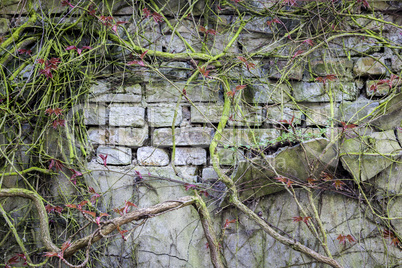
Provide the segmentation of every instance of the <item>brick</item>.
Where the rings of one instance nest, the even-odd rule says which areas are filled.
[[[208,147],[212,139],[214,130],[211,128],[194,127],[192,128],[175,128],[175,141],[176,145],[188,145],[202,147]],[[169,147],[173,146],[172,136],[172,132],[171,128],[163,128],[161,129],[155,129],[152,136],[152,142],[153,146],[162,147]]]

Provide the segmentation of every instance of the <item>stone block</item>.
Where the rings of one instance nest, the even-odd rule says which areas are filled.
[[[223,112],[223,105],[209,104],[204,104],[202,105],[197,105],[197,107],[191,106],[191,122],[194,123],[219,123],[220,120]]]
[[[176,145],[183,146],[187,146],[208,147],[213,137],[214,129],[212,128],[192,127],[194,128],[175,128],[175,141]],[[171,128],[164,128],[160,129],[155,129],[152,136],[152,142],[153,146],[160,147],[169,147],[173,146],[172,133]]]
[[[214,179],[218,179],[219,177],[217,173],[216,172],[213,167],[205,167],[207,168],[203,168],[202,173],[202,179],[204,182],[208,180]]]
[[[342,164],[343,164],[344,168],[348,170],[358,182],[369,180],[392,164],[400,155],[401,147],[397,141],[393,130],[389,130],[382,132],[375,132],[365,136],[361,136],[344,140],[340,148]]]
[[[367,80],[366,83],[366,95],[369,97],[382,97],[387,96],[390,92],[398,87],[400,87],[402,83],[402,80],[401,80],[397,78],[393,80],[392,79],[392,83],[388,77],[388,79],[378,80]]]
[[[167,34],[162,37],[161,41],[162,45],[166,51],[166,52],[175,53],[185,53],[190,51],[188,47],[177,35]],[[181,33],[182,36],[192,48],[193,48],[195,52],[201,52],[201,48],[199,46],[195,46],[194,44],[202,42],[195,36],[193,34],[184,32],[185,33]]]
[[[397,10],[402,8],[402,3],[399,1],[395,1],[377,0],[368,0],[368,2],[371,8],[375,10],[381,11],[386,10]]]
[[[167,166],[169,163],[169,156],[167,152],[165,150],[154,147],[142,147],[137,150],[137,160],[139,165],[144,166]]]
[[[128,34],[132,36],[136,36],[136,38],[132,38],[135,45],[157,51],[162,51],[162,42],[161,40],[162,36],[160,30],[159,24],[153,20],[152,16],[148,17],[150,18],[145,18],[139,22],[130,23],[126,25],[126,29]]]
[[[176,108],[176,104],[157,104],[159,105],[148,106],[148,122],[151,127],[163,127],[172,126],[173,121]],[[177,111],[177,115],[175,123],[175,126],[181,125],[180,124],[182,120],[182,108],[183,107],[179,106]]]
[[[90,88],[89,101],[92,102],[137,102],[135,103],[141,102],[142,97],[141,96],[141,88],[140,84],[128,86],[121,86],[115,87],[110,83],[106,81],[102,81],[97,81],[97,83]]]
[[[222,53],[223,51],[226,47],[233,37],[235,32],[228,32],[224,33],[220,33],[214,36],[215,35],[208,35],[208,37],[206,41],[206,46],[209,50],[212,55],[216,55]],[[229,54],[239,54],[240,52],[236,41],[227,49],[226,53]],[[194,49],[198,50],[200,51],[202,47],[203,41],[204,40],[199,40],[198,42],[194,42],[194,46],[193,44]]]
[[[198,167],[192,166],[176,166],[177,174],[177,176],[181,178],[184,181],[190,183],[197,183],[198,181],[197,171]]]
[[[362,58],[359,58],[355,63],[353,70],[355,76],[379,75],[386,74],[387,70],[387,69],[384,65],[384,60],[381,58],[377,59],[370,57],[366,57]]]
[[[182,93],[183,88],[186,88],[186,94],[188,98],[194,102],[216,102],[220,100],[218,92],[220,88],[218,84],[214,82],[194,84],[185,87],[185,82],[176,82],[174,83],[176,87],[167,82],[154,82],[146,85],[146,99],[148,103],[163,102],[170,102],[168,103],[176,102]],[[186,102],[186,98],[183,97],[181,101]]]
[[[257,104],[258,103],[266,104],[285,103],[291,100],[290,99],[289,95],[291,92],[290,88],[284,84],[275,84],[268,81],[263,84],[254,84],[248,85],[247,89],[242,92],[243,98],[249,103]]]
[[[240,160],[244,160],[245,158],[244,153],[241,149],[237,149],[233,147],[231,148],[217,148],[217,155],[219,160],[219,164],[222,165],[234,165]]]
[[[205,165],[207,160],[207,154],[205,149],[201,148],[188,148],[178,147],[176,149],[174,163],[179,166],[182,165],[182,166],[187,165]]]
[[[323,57],[323,55],[326,57],[331,57],[336,54],[339,57],[346,57],[359,55],[363,53],[371,54],[371,53],[380,51],[382,48],[380,44],[376,40],[372,38],[354,37],[343,37],[341,38],[337,38],[333,40],[328,43],[328,48],[320,49],[317,50],[312,53],[312,56]]]
[[[132,152],[131,148],[121,147],[113,147],[99,146],[97,149],[97,159],[98,163],[103,164],[105,164],[104,163],[103,159],[98,155],[103,155],[107,156],[106,160],[106,164],[109,165],[129,165],[131,164],[132,156]]]
[[[87,103],[85,104],[84,113],[84,118],[85,116],[84,123],[86,125],[105,125],[106,123],[106,107],[104,104],[100,103]]]
[[[139,147],[143,145],[145,140],[148,139],[148,126],[146,125],[142,128],[123,127],[109,128],[99,128],[93,127],[88,130],[88,138],[89,142],[93,144],[106,145],[119,145],[133,147]]]
[[[331,105],[329,104],[320,104],[322,105],[316,104],[306,104],[300,106],[303,110],[305,112],[305,116],[306,126],[316,126],[314,125],[325,126],[330,125],[331,119]],[[336,118],[338,114],[338,104],[335,103],[334,108],[333,106],[334,111],[334,115],[332,119]]]
[[[137,106],[127,105],[119,105],[113,104],[110,106],[109,123],[110,126],[118,126],[141,127],[145,127],[145,108]]]
[[[292,106],[287,105],[281,106],[283,105],[280,105],[276,106],[271,106],[267,107],[266,122],[270,124],[287,123],[283,121],[285,120],[290,123],[293,119],[293,124],[298,125],[300,126],[303,113],[299,110]]]
[[[337,119],[342,122],[359,123],[371,121],[373,117],[368,117],[362,121],[361,120],[365,117],[371,114],[379,105],[378,101],[369,100],[362,98],[354,102],[345,102],[340,104]]]
[[[278,61],[268,60],[270,61],[265,60],[263,63],[262,69],[264,74],[268,74],[268,77],[271,78],[276,79],[280,79],[286,77],[287,79],[294,80],[302,80],[304,71],[304,65],[302,62],[298,62],[294,64],[290,65],[289,65],[287,61]]]
[[[222,135],[221,141],[219,142],[220,146],[231,146],[235,147],[244,146],[265,146],[276,139],[280,136],[280,132],[275,129],[248,129],[234,128],[232,129],[224,129]]]
[[[262,112],[262,107],[253,107],[242,105],[235,105],[237,106],[232,106],[230,112],[230,118],[231,118],[228,122],[229,127],[230,126],[261,126],[262,124],[263,119]]]
[[[328,82],[328,80],[325,84],[316,82],[318,83],[299,82],[293,83],[293,94],[296,101],[301,102],[329,102],[330,98],[327,91],[331,90],[332,92],[333,101],[339,102],[346,101],[355,101],[359,93],[359,92],[354,82]]]
[[[241,33],[239,36],[238,41],[242,46],[244,53],[249,54],[257,52],[271,56],[275,57],[276,56],[287,56],[291,55],[294,50],[295,46],[292,44],[282,40],[281,41],[275,40],[272,36],[264,34],[252,33]]]
[[[309,63],[313,75],[310,74],[310,77],[313,78],[319,76],[323,77],[327,75],[333,74],[339,77],[353,78],[353,62],[352,60],[344,59],[333,59],[329,58],[331,59],[319,60],[314,60],[310,62]]]

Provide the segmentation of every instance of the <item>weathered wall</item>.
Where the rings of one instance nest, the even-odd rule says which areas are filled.
[[[345,16],[343,22],[336,25],[340,29],[326,34],[325,41],[314,38],[312,47],[306,40],[319,22],[281,17],[283,23],[267,24],[272,19],[266,11],[277,6],[279,1],[229,1],[230,5],[211,3],[208,23],[204,24],[206,3],[198,0],[193,11],[194,21],[217,31],[217,35],[209,35],[205,48],[197,25],[190,19],[178,19],[179,8],[187,7],[184,2],[171,0],[162,13],[196,52],[211,55],[227,53],[224,58],[210,64],[210,77],[200,75],[188,85],[187,81],[195,70],[192,60],[178,59],[153,61],[152,57],[144,60],[153,67],[129,66],[127,70],[108,68],[95,79],[83,108],[89,141],[93,147],[93,157],[86,160],[85,184],[103,195],[98,210],[110,212],[130,200],[141,208],[189,194],[184,183],[206,187],[209,196],[205,198],[212,210],[221,212],[214,215],[216,231],[223,237],[222,248],[228,267],[288,267],[292,265],[307,267],[322,267],[299,253],[277,242],[241,213],[225,206],[223,185],[216,182],[218,177],[212,166],[209,149],[224,108],[225,91],[219,78],[223,73],[230,81],[230,86],[247,85],[244,89],[238,90],[232,101],[228,122],[217,150],[221,166],[237,183],[241,196],[254,211],[285,234],[324,254],[310,226],[292,221],[294,217],[302,215],[298,201],[310,217],[313,211],[303,188],[310,186],[315,195],[314,201],[328,236],[328,246],[334,257],[345,267],[391,267],[402,264],[401,248],[393,245],[381,235],[386,225],[376,216],[387,215],[396,234],[402,234],[400,143],[402,137],[400,79],[389,82],[391,75],[399,75],[402,69],[400,57],[402,35],[400,10],[402,6],[399,1],[368,1],[370,9],[355,9],[361,15],[358,19]],[[119,236],[101,247],[99,261],[93,260],[95,266],[118,267],[210,267],[209,253],[198,216],[193,208],[185,208],[150,219],[133,231],[125,243]],[[169,28],[166,22],[157,22],[143,16],[142,5],[136,3],[111,3],[115,21],[129,21],[117,32],[125,40],[130,36],[135,44],[149,50],[176,53],[191,51]],[[6,1],[0,11],[0,34],[6,34],[10,27],[25,20],[20,1]],[[130,54],[128,50],[112,48],[116,61],[127,62]],[[341,234],[351,234],[357,241],[343,245],[336,238]],[[67,184],[53,185],[55,194],[75,190]],[[224,49],[240,27],[239,16],[243,16],[244,27],[231,46]],[[289,178],[296,186],[286,187],[275,179],[279,175]],[[256,67],[248,69],[238,56],[244,57]],[[331,174],[333,182],[323,181],[322,172]],[[223,230],[225,219],[238,220]],[[364,187],[370,197],[361,196],[359,187]],[[367,37],[371,31],[385,40]],[[366,197],[375,203],[375,208],[368,206]],[[264,156],[259,155],[258,149],[265,149]],[[294,29],[292,39],[285,36]],[[105,164],[100,155],[107,156]],[[314,177],[318,182],[308,181]]]

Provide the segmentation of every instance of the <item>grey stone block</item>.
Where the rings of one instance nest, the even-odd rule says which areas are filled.
[[[212,139],[213,133],[213,128],[192,127],[194,128],[175,128],[175,141],[176,145],[182,145],[204,147],[208,147]],[[153,146],[162,147],[168,147],[173,146],[172,134],[172,130],[169,128],[165,128],[159,129],[154,130],[152,137],[152,142]]]
[[[194,123],[219,123],[220,120],[223,112],[223,105],[209,104],[206,104],[202,105],[197,105],[197,109],[193,106],[191,106],[191,122]]]
[[[137,103],[142,101],[141,93],[141,87],[139,84],[128,86],[120,86],[116,87],[112,86],[109,82],[105,81],[97,81],[97,83],[90,88],[90,92],[89,101],[94,102],[132,102]]]
[[[329,102],[330,98],[328,94],[329,90],[331,90],[333,101],[339,102],[344,101],[355,101],[359,93],[359,92],[354,82],[331,82],[327,81],[325,84],[321,83],[315,83],[299,82],[293,83],[293,94],[296,101],[303,102]]]
[[[167,82],[154,82],[146,85],[146,99],[148,103],[170,102],[168,103],[176,102],[181,94],[183,89],[186,88],[186,94],[189,99],[194,102],[215,102],[220,101],[218,91],[219,91],[219,87],[218,83],[214,82],[194,84],[189,84],[191,85],[185,87],[186,83],[184,82],[175,82],[175,87]],[[181,101],[186,102],[186,98],[183,97]]]
[[[235,147],[240,146],[266,146],[270,142],[274,140],[280,136],[280,132],[276,129],[248,129],[234,128],[232,129],[224,129],[222,135],[220,143],[221,146],[231,146]]]
[[[243,98],[249,103],[257,104],[258,103],[268,104],[281,103],[290,101],[290,97],[287,95],[291,93],[291,89],[287,85],[283,84],[276,84],[270,81],[265,82],[267,83],[261,84],[252,84],[248,85],[247,90],[242,92]]]
[[[154,147],[142,147],[137,150],[137,160],[139,165],[146,166],[167,166],[169,163],[169,156],[165,150]]]
[[[355,76],[359,76],[378,75],[384,74],[388,71],[384,65],[384,60],[380,58],[376,59],[371,57],[366,57],[364,58],[359,58],[356,62],[353,69]]]
[[[131,148],[121,147],[111,147],[100,146],[97,150],[97,159],[98,163],[103,164],[104,162],[99,155],[107,155],[106,161],[107,165],[127,165],[131,164],[132,156],[132,152]]]
[[[85,116],[84,123],[86,125],[105,125],[106,123],[106,107],[104,104],[100,103],[89,103],[85,105],[84,112],[84,118]]]
[[[120,145],[132,147],[139,147],[143,145],[145,140],[148,138],[148,126],[146,125],[142,128],[123,127],[109,128],[98,128],[94,127],[89,129],[88,132],[89,138],[89,142],[93,144],[108,145]]]
[[[230,118],[228,122],[229,127],[230,126],[261,126],[262,124],[263,119],[262,114],[262,107],[254,106],[253,107],[241,105],[235,105],[237,106],[232,106],[230,112]]]
[[[114,126],[122,126],[139,127],[143,127],[145,124],[145,108],[136,106],[122,105],[121,106],[115,105],[110,106],[109,125]]]
[[[207,160],[206,157],[207,157],[206,150],[202,148],[186,148],[178,147],[177,149],[176,147],[175,157],[174,161],[175,165],[205,165]]]
[[[176,104],[160,104],[158,105],[152,106],[148,106],[148,121],[150,126],[153,127],[163,127],[172,126],[173,121],[176,108]],[[180,124],[182,120],[182,108],[180,105],[178,108],[177,115],[175,123],[175,126],[181,125]]]

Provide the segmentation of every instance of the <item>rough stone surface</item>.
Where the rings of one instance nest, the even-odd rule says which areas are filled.
[[[343,77],[352,78],[353,76],[352,69],[353,71],[353,62],[352,60],[342,59],[335,59],[327,58],[324,60],[315,60],[310,62],[312,72],[316,75],[319,76],[323,77],[330,74],[336,74],[338,78],[339,76]]]
[[[360,99],[355,102],[344,102],[339,106],[338,115],[338,119],[342,122],[359,123],[366,122],[372,119],[370,115],[374,109],[378,107],[379,103],[378,101],[364,99]]]
[[[163,127],[172,126],[173,121],[176,108],[176,105],[172,104],[159,104],[155,106],[148,106],[148,121],[150,126],[153,127]],[[180,105],[177,110],[177,118],[176,116],[175,126],[179,126],[182,120],[182,109]]]
[[[178,147],[177,149],[176,147],[175,157],[174,161],[175,165],[205,165],[207,160],[207,157],[206,150],[202,148],[186,148]]]
[[[265,103],[272,104],[284,102],[288,102],[290,99],[287,93],[290,94],[291,90],[287,86],[282,84],[278,85],[274,84],[270,84],[252,84],[247,87],[247,91],[243,91],[243,95],[246,101],[253,104],[260,103],[267,104]]]
[[[163,102],[177,102],[178,98],[182,93],[183,88],[186,88],[186,95],[189,99],[193,101],[210,102],[215,102],[220,101],[218,91],[219,91],[219,87],[217,83],[212,82],[204,84],[203,83],[197,84],[191,84],[185,87],[185,82],[178,82],[174,83],[176,87],[167,82],[155,82],[150,84],[146,85],[146,99],[148,103]],[[186,98],[182,97],[182,101],[185,102]]]
[[[240,160],[244,160],[244,154],[241,149],[236,149],[232,147],[233,148],[217,148],[217,153],[220,165],[234,165]]]
[[[86,125],[105,125],[106,123],[106,113],[107,115],[106,107],[104,104],[92,103],[88,103],[85,107],[84,114],[85,118],[84,123]]]
[[[148,137],[148,127],[146,126],[143,128],[119,127],[117,128],[92,128],[88,129],[89,140],[92,144],[111,145],[119,145],[133,147],[137,147],[142,146],[144,142]]]
[[[398,152],[401,148],[393,131],[389,131],[379,132],[375,132],[369,135],[360,137],[347,139],[342,142],[340,150],[341,158],[344,168],[348,170],[353,176],[356,181],[365,181],[372,178],[380,172],[385,169],[393,163],[394,159],[398,158],[400,154]]]
[[[103,164],[104,164],[104,160],[98,155],[102,155],[107,156],[106,160],[106,164],[109,165],[127,165],[131,164],[132,156],[132,152],[130,148],[122,147],[107,147],[101,146],[97,148],[97,159],[98,163]]]
[[[391,89],[388,83],[380,84],[378,83],[382,80],[367,80],[366,83],[366,95],[369,97],[382,97],[388,95]]]
[[[139,165],[146,166],[164,166],[168,165],[170,161],[167,153],[165,150],[153,147],[142,147],[137,150],[137,160]]]
[[[138,85],[126,86],[127,87],[119,86],[114,86],[106,81],[98,81],[96,85],[93,85],[90,89],[90,94],[89,101],[94,102],[132,102],[136,103],[141,102],[142,97],[141,96],[141,86],[137,84]]]
[[[349,82],[342,82],[344,83],[335,82],[331,83],[331,82],[325,84],[326,86],[322,83],[311,83],[302,82],[298,83],[293,83],[293,93],[296,100],[301,102],[305,101],[312,102],[330,102],[330,98],[327,91],[331,89],[333,96],[333,100],[337,102],[346,101],[354,101],[357,97],[359,93],[355,83]]]
[[[282,106],[278,106],[269,106],[267,109],[266,118],[268,123],[272,124],[285,123],[284,120],[290,123],[293,118],[293,124],[298,125],[300,126],[303,113],[299,110],[295,109],[295,107],[290,106],[286,105]]]
[[[187,145],[201,147],[208,147],[212,139],[214,130],[211,128],[194,127],[192,128],[175,128],[175,145]],[[152,142],[153,146],[162,147],[168,147],[173,146],[172,130],[167,128],[159,129],[154,130],[152,137]]]
[[[283,190],[283,185],[278,186],[273,178],[278,174],[293,180],[302,181],[306,182],[309,177],[313,176],[318,178],[321,171],[334,169],[338,163],[338,156],[335,147],[326,139],[321,138],[308,141],[303,143],[303,147],[299,145],[291,147],[285,147],[274,154],[266,156],[264,160],[259,158],[251,159],[254,161],[241,161],[237,167],[233,180],[236,181],[241,190],[239,191],[243,197],[251,196],[258,197],[274,193]],[[307,163],[317,163],[314,170],[313,175]]]
[[[322,126],[326,126],[330,125],[331,119],[331,104],[320,105],[316,104],[308,104],[302,106],[305,112],[305,116],[306,126],[313,126],[317,125]],[[334,116],[333,114],[334,119],[336,117],[338,113],[338,109],[337,104],[333,104]]]
[[[220,120],[222,115],[223,109],[223,105],[207,104],[205,105],[197,105],[196,109],[193,105],[191,108],[191,122],[194,123],[219,123]]]
[[[118,105],[114,104],[110,106],[109,125],[111,126],[115,126],[144,127],[145,125],[145,108],[137,106],[125,105]]]
[[[237,106],[231,107],[230,116],[232,118],[228,121],[228,125],[231,126],[261,126],[262,124],[263,119],[262,114],[262,107],[251,107],[239,105],[235,105]]]
[[[5,18],[0,18],[0,35],[2,35],[6,33],[9,29],[9,20]]]
[[[378,60],[374,59],[371,57],[367,57],[365,58],[360,58],[357,60],[353,69],[355,76],[356,76],[379,75],[384,74],[387,72],[383,59]]]
[[[242,146],[251,146],[255,145],[260,146],[266,146],[269,142],[274,140],[280,136],[280,132],[275,129],[248,129],[235,128],[231,129],[224,129],[222,134],[222,138],[219,145],[226,146],[235,146],[233,147]]]

